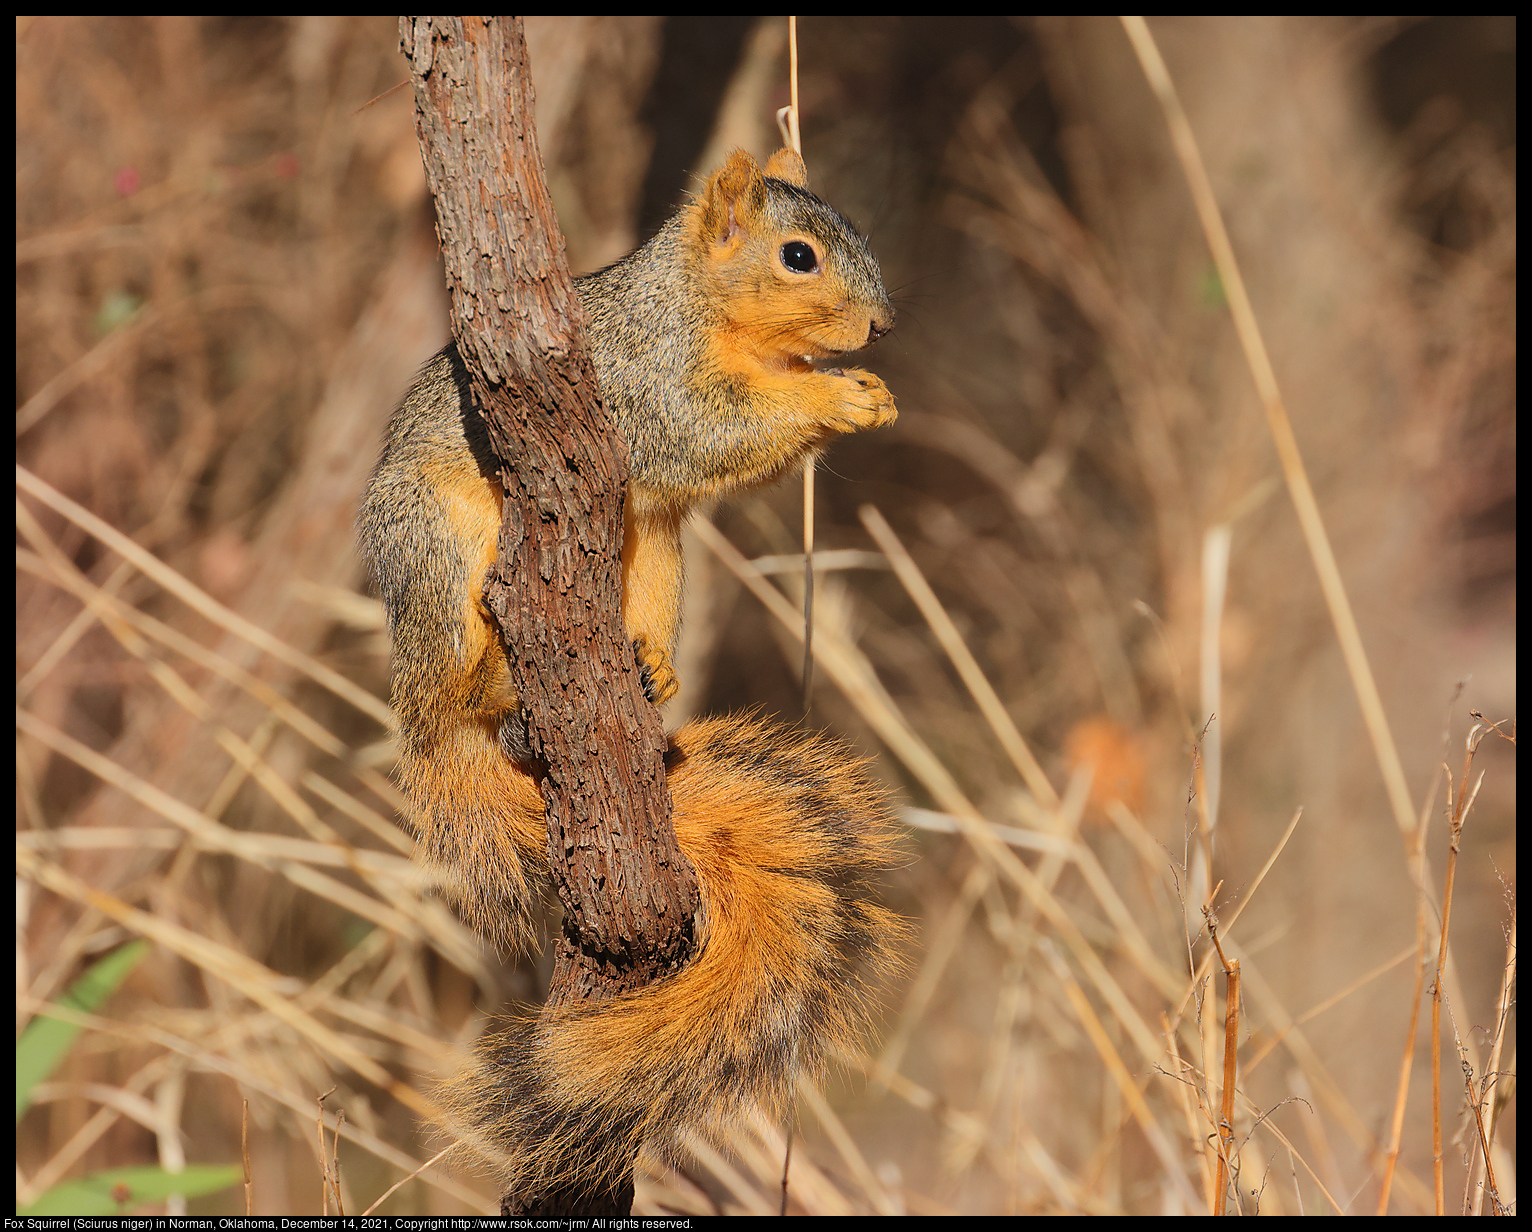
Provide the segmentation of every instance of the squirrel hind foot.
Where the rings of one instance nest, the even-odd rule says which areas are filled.
[[[502,717],[498,732],[499,747],[506,757],[515,762],[527,767],[538,760],[532,748],[528,723],[525,714],[518,710],[512,712],[508,712]]]

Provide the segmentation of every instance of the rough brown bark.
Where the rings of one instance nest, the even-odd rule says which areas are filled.
[[[520,19],[401,18],[401,40],[415,86],[420,143],[435,204],[452,305],[452,327],[500,460],[506,497],[499,559],[486,587],[487,603],[500,623],[512,675],[543,770],[540,785],[548,811],[550,865],[565,912],[548,1005],[609,997],[671,974],[693,953],[699,899],[694,871],[675,843],[663,763],[665,743],[658,713],[646,700],[620,615],[622,508],[627,476],[626,450],[604,412],[539,155]],[[626,1214],[632,1202],[631,1180],[627,1178],[604,1193],[507,1194],[508,1214]]]

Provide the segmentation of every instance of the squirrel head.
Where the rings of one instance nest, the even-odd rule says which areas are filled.
[[[783,148],[762,167],[742,149],[732,152],[689,209],[688,233],[708,285],[708,297],[735,331],[766,358],[793,368],[865,346],[891,330],[895,316],[877,265],[866,243],[845,218],[807,189],[807,172],[799,154]]]

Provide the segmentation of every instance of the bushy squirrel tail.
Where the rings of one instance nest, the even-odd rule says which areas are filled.
[[[607,1178],[626,1168],[643,1143],[664,1153],[686,1128],[715,1134],[753,1106],[778,1111],[790,1098],[799,1073],[815,1073],[837,1051],[854,1052],[878,987],[898,966],[905,923],[877,901],[877,875],[898,859],[886,797],[854,758],[832,741],[746,716],[701,720],[676,733],[669,777],[677,839],[697,870],[702,900],[699,952],[677,975],[611,1000],[567,1006],[515,1022],[480,1045],[472,1065],[441,1092],[458,1128],[521,1187]],[[544,806],[528,779],[522,827],[541,836]]]

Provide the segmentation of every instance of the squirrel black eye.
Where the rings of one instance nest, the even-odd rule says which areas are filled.
[[[808,244],[801,241],[793,241],[783,245],[780,251],[780,258],[785,267],[796,272],[810,273],[818,266],[818,259],[814,249]]]

